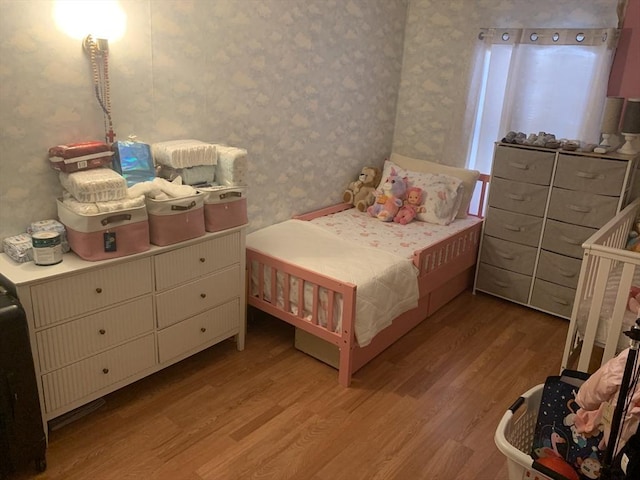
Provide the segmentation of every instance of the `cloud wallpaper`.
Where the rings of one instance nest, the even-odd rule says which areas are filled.
[[[292,215],[340,201],[342,191],[364,165],[380,165],[392,151],[460,166],[465,143],[462,129],[471,56],[478,28],[489,26],[521,26],[608,27],[617,25],[616,2],[609,0],[528,1],[520,0],[241,0],[121,0],[128,21],[124,38],[110,44],[111,113],[118,140],[133,135],[146,142],[191,138],[245,148],[248,152],[249,215],[250,231],[281,221]],[[62,193],[56,173],[48,166],[47,149],[57,144],[104,139],[104,121],[93,93],[89,60],[79,41],[58,30],[52,18],[53,0],[0,0],[0,238],[24,232],[29,222],[56,217],[55,198]]]

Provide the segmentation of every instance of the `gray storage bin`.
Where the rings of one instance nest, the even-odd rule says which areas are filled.
[[[542,229],[542,218],[507,211],[491,207],[489,207],[487,217],[485,220],[485,234],[491,236],[508,240],[525,245],[537,247],[540,237]]]
[[[526,275],[532,275],[534,270],[537,248],[533,247],[511,242],[497,238],[485,235],[482,242],[482,248],[480,257],[480,261],[491,265]]]
[[[597,229],[573,225],[553,220],[547,220],[544,235],[542,241],[542,248],[546,250],[569,256],[580,259],[582,259],[583,253],[582,244],[592,235],[597,231]]]
[[[480,263],[478,279],[476,289],[482,291],[521,303],[526,303],[528,299],[529,289],[530,289],[532,277],[502,269],[484,263]]]
[[[574,224],[598,229],[616,215],[619,198],[615,197],[611,197],[583,192],[579,193],[569,190],[553,187],[548,212],[548,218]]]
[[[543,250],[541,250],[536,277],[557,284],[576,289],[578,281],[581,267],[581,260],[574,258]]]
[[[505,210],[536,216],[543,217],[549,189],[545,186],[519,182],[497,178],[494,178],[491,184],[489,199],[489,205]]]
[[[563,154],[559,153],[554,185],[567,189],[603,195],[619,196],[624,182],[627,165],[627,161],[621,161],[598,158],[587,158]]]
[[[539,279],[535,279],[531,301],[531,305],[540,309],[566,318],[570,318],[572,310],[576,290]]]
[[[492,170],[494,178],[496,177],[541,185],[550,185],[555,156],[555,152],[548,151],[531,150],[501,145],[496,147]]]

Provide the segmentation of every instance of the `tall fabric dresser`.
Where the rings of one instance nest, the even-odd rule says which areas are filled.
[[[639,156],[577,152],[498,143],[495,147],[489,198],[474,289],[564,318],[570,318],[583,255],[582,243],[607,222],[629,202],[634,185],[640,181],[635,171]]]

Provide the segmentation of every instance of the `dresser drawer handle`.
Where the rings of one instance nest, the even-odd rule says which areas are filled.
[[[205,263],[206,259],[204,257],[200,257],[202,258],[199,258],[199,260],[201,263]]]
[[[497,251],[496,254],[502,258],[506,260],[514,260],[515,258],[513,256],[503,252]]]
[[[570,204],[569,203],[568,208],[576,212],[583,213],[589,213],[591,210],[591,208],[583,206]]]
[[[576,176],[581,178],[588,179],[596,179],[597,177],[598,176],[590,172],[586,172],[578,171],[577,173],[576,171]]]
[[[202,299],[206,298],[206,293],[202,293],[200,294],[201,298],[204,298]]]
[[[106,334],[106,330],[104,329],[100,329],[99,332],[100,335],[104,335]]]
[[[567,278],[574,278],[576,274],[575,272],[572,272],[564,270],[559,270],[560,275],[561,275]]]
[[[506,196],[510,199],[516,201],[525,201],[525,197],[524,196],[512,193],[508,193]]]
[[[580,245],[583,243],[579,241],[562,235],[561,234],[560,239],[564,242],[573,245]]]
[[[206,328],[205,327],[201,327],[200,330],[202,333],[206,332]]]
[[[96,293],[100,294],[101,292],[102,294],[102,288],[99,287],[95,289]]]
[[[102,370],[103,374],[107,374],[109,373],[109,369],[107,368],[103,368]]]
[[[564,306],[568,306],[569,304],[566,300],[558,297],[552,296],[551,295],[552,300],[559,304]]]
[[[522,230],[522,228],[518,226],[507,224],[505,224],[504,227],[506,229],[515,232],[521,232]]]
[[[504,288],[508,288],[509,286],[510,285],[496,280],[495,282],[494,280],[494,284],[499,287]]]
[[[520,163],[510,162],[509,165],[515,168],[522,170],[527,170],[529,169],[529,165]]]

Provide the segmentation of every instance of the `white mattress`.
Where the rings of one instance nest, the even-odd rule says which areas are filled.
[[[246,243],[247,247],[342,281],[357,284],[356,311],[356,340],[360,346],[366,346],[377,333],[391,324],[393,318],[417,306],[418,300],[417,270],[406,255],[399,255],[346,238],[311,222],[296,220],[289,220],[251,233],[247,237]],[[296,313],[298,308],[297,287],[291,289],[292,310]],[[278,278],[278,304],[282,305],[282,278]],[[311,312],[311,302],[305,292],[304,312]],[[341,299],[336,299],[335,311],[341,320]],[[257,277],[252,279],[252,294],[256,294]],[[323,309],[326,309],[326,293],[320,292],[323,299]],[[320,322],[327,318],[321,315]],[[291,284],[296,284],[297,280],[293,279]],[[264,290],[271,291],[269,285]],[[265,275],[267,281],[271,275]],[[384,223],[376,220],[378,224]]]

